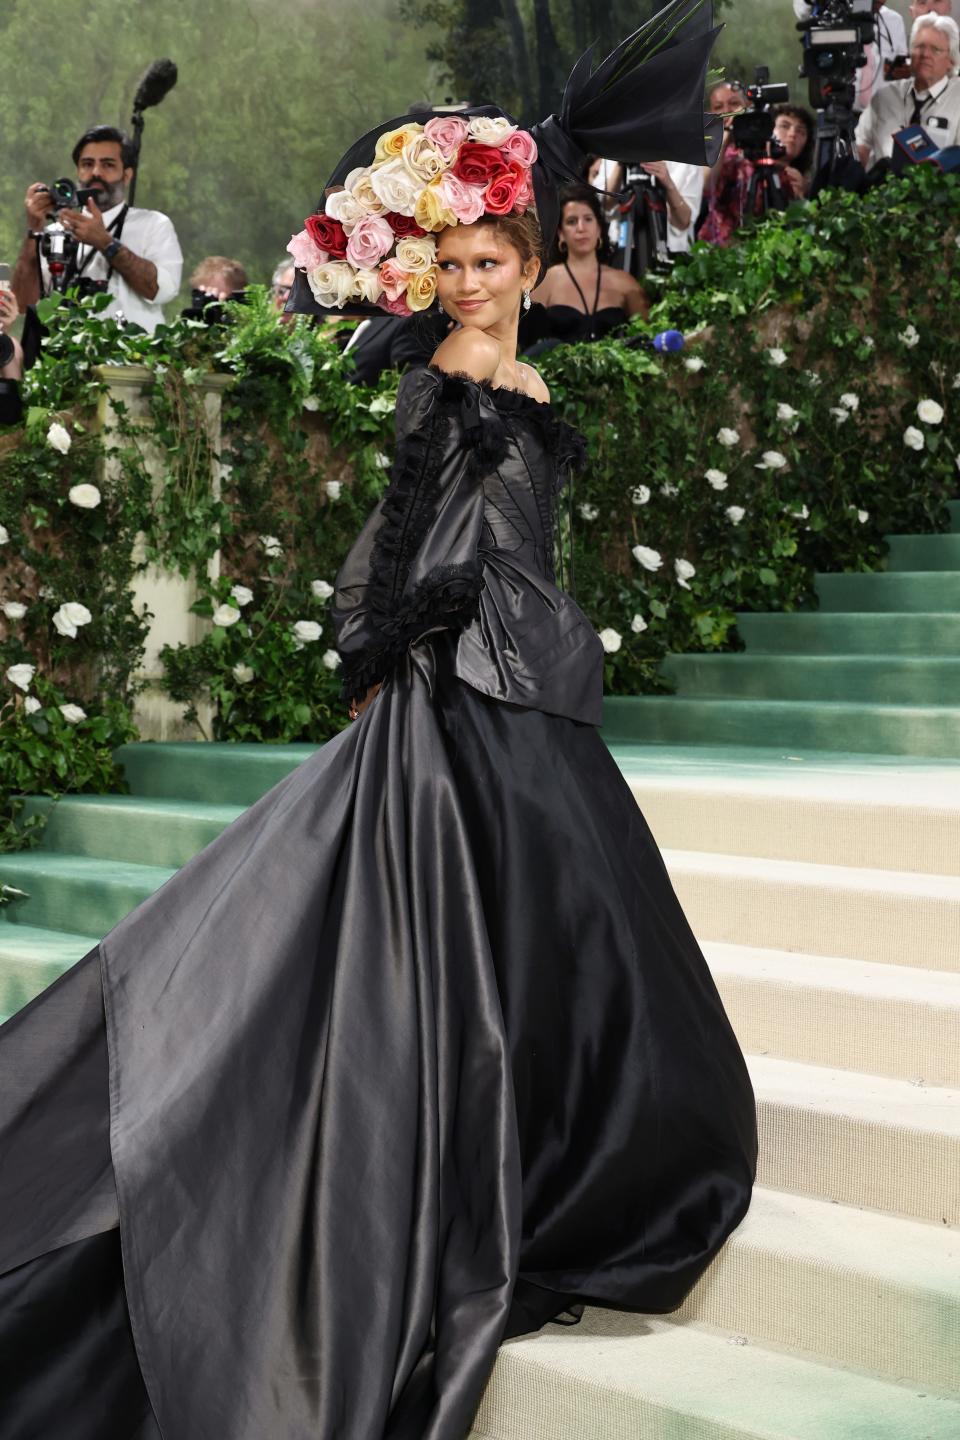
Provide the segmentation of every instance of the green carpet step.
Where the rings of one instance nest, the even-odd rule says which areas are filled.
[[[814,580],[822,611],[851,613],[864,611],[899,612],[960,611],[960,571],[889,571],[864,573],[818,574]]]
[[[683,697],[820,700],[905,705],[960,706],[960,658],[930,658],[894,656],[839,656],[720,654],[680,654],[667,656],[661,670]]]
[[[901,762],[887,757],[797,753],[786,756],[775,750],[740,751],[732,747],[668,747],[616,744],[611,751],[661,847],[881,869],[960,875],[960,762],[924,761]]]
[[[887,571],[960,571],[960,532],[922,535],[888,535],[884,537],[889,545]]]
[[[577,1327],[546,1326],[542,1331],[503,1344],[468,1440],[955,1440],[960,1433],[960,1401],[745,1342],[745,1337],[706,1326],[608,1310],[588,1309]]]
[[[764,1186],[821,1199],[953,1226],[960,1224],[960,1090],[916,1085],[910,1082],[752,1055],[747,1060],[757,1099],[760,1152],[758,1182]],[[960,1233],[956,1236],[960,1259]]]
[[[136,796],[199,801],[215,805],[246,806],[255,802],[319,747],[308,745],[275,745],[193,742],[148,742],[122,746],[115,755],[123,767],[132,792]]]
[[[0,1012],[8,1017],[24,1006],[93,948],[98,941],[88,935],[73,934],[40,928],[25,924],[8,923],[0,916]],[[10,857],[5,855],[3,859],[4,866]]]
[[[802,611],[790,613],[741,613],[738,617],[738,630],[749,653],[898,656],[902,655],[955,657],[960,654],[960,614],[940,612],[924,613],[885,613]]]
[[[632,743],[752,747],[767,746],[791,752],[799,750],[872,753],[884,755],[960,759],[960,707],[902,706],[824,701],[693,699],[671,696],[637,697],[609,697],[604,703],[604,737],[611,746]]]
[[[960,972],[955,973],[707,941],[703,948],[714,980],[742,1048],[750,1053],[934,1087],[960,1089]]]
[[[101,938],[132,910],[170,878],[175,871],[169,868],[32,850],[3,856],[2,868],[5,882],[26,892],[26,898],[5,907],[5,920],[12,925],[20,924]]]
[[[960,972],[960,879],[944,876],[723,855],[665,849],[664,860],[692,928],[700,941],[712,941],[956,973]]]
[[[947,508],[950,513],[951,519],[951,530],[954,532],[960,532],[960,499],[956,499],[947,502]]]
[[[42,850],[105,859],[132,860],[144,865],[179,868],[221,833],[244,809],[239,806],[215,805],[202,802],[128,796],[66,796],[53,805],[44,798],[28,798],[25,813],[46,813],[48,817],[41,841]]]
[[[678,1319],[702,1322],[759,1343],[785,1346],[817,1358],[910,1385],[960,1393],[960,1234],[953,1229],[757,1187],[749,1214],[676,1314]]]

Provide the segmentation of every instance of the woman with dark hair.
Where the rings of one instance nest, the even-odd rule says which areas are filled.
[[[636,314],[647,315],[649,303],[635,277],[610,265],[609,245],[598,193],[592,186],[580,183],[565,185],[560,192],[560,222],[555,235],[548,269],[533,295],[533,305],[521,328],[521,346],[529,353],[539,353],[559,343],[573,343],[600,339]]]
[[[709,203],[707,215],[698,235],[698,239],[721,246],[731,244],[737,232],[749,218],[751,186],[759,167],[745,156],[733,140],[728,129],[725,151],[714,171],[708,191]],[[781,150],[776,170],[787,201],[803,200],[809,192],[813,177],[810,173],[816,144],[816,122],[812,114],[802,106],[784,103],[772,109],[774,124],[772,140]],[[754,218],[764,213],[758,192],[754,200]]]

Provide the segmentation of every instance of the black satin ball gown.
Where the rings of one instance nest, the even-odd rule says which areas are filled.
[[[756,1161],[755,1105],[742,1057],[644,820],[598,733],[602,652],[592,627],[551,578],[552,530],[558,484],[576,457],[576,436],[531,399],[425,369],[402,382],[394,479],[339,575],[335,607],[348,694],[385,680],[363,718],[301,765],[106,937],[97,949],[0,1029],[0,1437],[15,1440],[464,1440],[502,1338],[537,1327],[584,1301],[661,1313],[677,1306],[747,1210]]]

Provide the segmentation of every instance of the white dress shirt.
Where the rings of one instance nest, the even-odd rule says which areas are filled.
[[[908,79],[892,82],[879,92],[861,117],[856,130],[857,144],[869,148],[872,163],[893,154],[893,135],[911,124],[917,99],[923,105],[923,113],[919,122],[939,149],[960,144],[960,79],[948,76],[929,90],[914,91],[914,82]]]
[[[862,111],[878,92],[888,83],[883,78],[883,62],[909,54],[906,29],[903,17],[888,5],[882,5],[875,19],[877,40],[865,48],[866,66],[857,71],[855,109]],[[810,19],[814,10],[809,0],[794,0],[794,9],[797,19],[803,21]]]
[[[674,226],[669,208],[667,214],[667,247],[672,252],[683,253],[688,252],[693,241],[695,228],[700,212],[703,196],[705,171],[703,166],[667,161],[666,166],[671,178],[691,212],[691,222],[683,231]]]
[[[111,267],[101,252],[95,252],[83,272],[85,277],[95,280],[108,280],[108,292],[113,298],[102,314],[137,324],[151,334],[164,319],[162,306],[173,299],[179,291],[183,264],[182,253],[173,223],[162,212],[130,207],[123,223],[121,243],[137,256],[156,265],[158,290],[153,301],[141,296]],[[103,223],[109,228],[120,212],[121,204],[103,213]],[[91,250],[91,246],[79,245],[77,265],[82,267]],[[49,273],[46,260],[42,259],[45,289],[49,289]]]

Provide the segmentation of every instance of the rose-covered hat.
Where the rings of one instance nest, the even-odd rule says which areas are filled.
[[[719,117],[705,116],[703,106],[707,64],[716,35],[712,0],[671,0],[592,71],[593,48],[579,59],[565,87],[560,113],[525,131],[495,105],[481,105],[457,111],[426,111],[393,119],[362,136],[340,161],[327,184],[323,201],[288,246],[297,269],[287,311],[322,315],[335,308],[345,315],[409,315],[429,308],[437,293],[436,234],[448,226],[537,209],[546,236],[557,227],[559,185],[582,177],[587,154],[599,154],[628,163],[666,159],[712,165],[720,149],[723,128]]]

